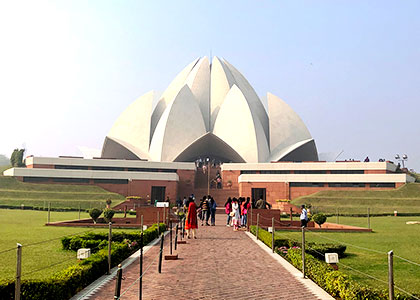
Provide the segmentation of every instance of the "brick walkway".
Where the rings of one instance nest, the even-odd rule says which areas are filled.
[[[199,226],[198,239],[194,240],[188,240],[188,244],[178,246],[177,252],[180,258],[176,261],[163,261],[162,274],[157,273],[157,255],[159,250],[157,245],[145,254],[144,268],[151,264],[143,279],[143,299],[271,299],[319,299],[277,262],[242,232],[236,232],[225,226],[225,215],[216,215],[216,227]],[[139,277],[139,266],[137,261],[125,269],[123,273],[125,278],[122,284],[122,293]],[[89,299],[113,299],[115,282],[113,280]],[[138,299],[138,281],[123,295],[120,299]],[[164,254],[169,254],[168,243],[169,235],[166,237]]]

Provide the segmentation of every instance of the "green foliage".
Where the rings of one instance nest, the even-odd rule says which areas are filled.
[[[326,263],[315,258],[309,254],[305,256],[305,268],[307,276],[315,282],[322,288],[335,298],[339,298],[343,300],[362,300],[366,299],[373,300],[388,300],[388,295],[387,291],[373,288],[361,285],[354,281],[347,275],[339,271],[334,270]],[[301,258],[302,260],[301,249],[289,249],[287,253],[286,258],[292,265],[301,270],[302,268]],[[396,295],[396,299],[407,300],[415,298],[401,294]]]
[[[106,222],[111,222],[113,217],[115,213],[115,211],[111,209],[106,208],[103,213],[104,213],[104,218]]]
[[[84,242],[99,245],[99,250],[88,258],[55,274],[50,278],[43,280],[24,280],[21,287],[22,295],[22,299],[45,300],[54,299],[70,299],[73,295],[81,290],[99,277],[106,273],[108,269],[107,256],[108,251],[107,246],[103,247],[103,238],[107,238],[107,234],[103,233],[88,233],[83,235],[63,238],[62,243],[64,249],[69,249],[72,247],[78,247],[77,243],[82,243]],[[127,258],[139,248],[139,244],[127,243],[122,237],[129,236],[139,241],[141,231],[134,233],[119,232],[113,235],[113,242],[111,250],[111,256],[112,266],[116,266],[122,261]],[[2,281],[0,284],[0,300],[14,299],[14,281]],[[154,239],[158,237],[157,223],[144,231],[144,243],[148,244]],[[163,224],[159,224],[162,233],[167,227]]]
[[[90,210],[89,213],[90,216],[96,225],[97,220],[102,213],[102,210],[95,208],[94,208]]]
[[[23,158],[25,150],[26,149],[14,149],[13,153],[12,154],[10,160],[10,164],[11,162],[12,167],[24,167],[25,165],[23,162]]]
[[[316,213],[318,214],[313,215],[313,221],[321,227],[323,223],[324,224],[326,222],[327,218],[324,214],[320,213]]]

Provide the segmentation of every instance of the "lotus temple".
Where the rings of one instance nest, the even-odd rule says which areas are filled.
[[[411,176],[397,171],[397,166],[391,162],[319,161],[315,141],[302,120],[285,101],[270,93],[260,97],[244,76],[226,60],[215,57],[210,61],[206,56],[193,61],[178,74],[162,94],[152,91],[138,98],[121,113],[104,140],[101,157],[87,159],[80,157],[39,157],[29,156],[25,159],[26,167],[8,169],[3,174],[7,176],[14,176],[24,182],[98,185],[108,190],[127,196],[137,196],[145,199],[162,201],[169,198],[171,202],[193,193],[201,196],[210,191],[218,203],[224,203],[227,196],[239,196],[265,199],[274,206],[281,200],[289,200],[323,190],[392,189],[415,180]],[[268,108],[262,103],[263,96]],[[222,178],[216,183],[215,177]]]

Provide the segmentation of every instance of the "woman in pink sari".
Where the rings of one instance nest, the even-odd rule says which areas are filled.
[[[197,222],[197,207],[192,198],[189,198],[188,211],[186,218],[185,224],[185,228],[187,232],[187,238],[191,238],[191,236],[196,239]]]

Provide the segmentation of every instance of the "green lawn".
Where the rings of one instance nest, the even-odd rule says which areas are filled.
[[[378,191],[366,190],[354,191],[336,191],[338,190],[321,191],[308,196],[301,197],[292,201],[294,205],[311,204],[313,212],[334,213],[338,210],[340,214],[363,214],[367,213],[367,209],[370,208],[370,213],[392,213],[396,210],[402,213],[420,213],[420,183],[409,183],[397,189],[384,190]]]
[[[48,203],[51,203],[51,207],[56,208],[77,208],[88,209],[94,207],[104,207],[106,199],[110,198],[115,206],[126,199],[118,194],[109,192],[97,186],[89,185],[76,185],[54,184],[38,184],[21,182],[12,177],[0,176],[0,204],[4,205],[19,206],[23,205],[28,206],[48,207]]]
[[[405,225],[406,221],[420,221],[420,217],[390,217],[375,217],[371,218],[371,227],[375,231],[372,233],[347,233],[307,232],[306,237],[307,242],[334,243],[341,243],[347,245],[347,257],[340,260],[341,263],[385,281],[387,281],[387,252],[394,249],[394,254],[420,264],[420,225]],[[413,265],[395,257],[394,260],[394,276],[395,284],[401,288],[410,292],[420,294],[420,266]],[[350,275],[356,280],[368,285],[387,289],[386,285],[349,269],[340,264],[340,270]],[[344,217],[340,217],[340,223],[365,227],[367,226],[367,218]],[[301,239],[301,232],[276,231],[276,235],[299,240]],[[353,246],[362,247],[379,251],[380,253],[358,248]],[[331,217],[327,222],[335,222],[337,218]]]
[[[0,258],[2,262],[2,266],[0,274],[0,279],[11,279],[15,276],[16,264],[16,250],[1,253],[5,250],[15,248],[17,243],[22,244],[22,269],[23,279],[38,278],[44,278],[48,277],[55,272],[63,269],[77,262],[75,253],[70,251],[65,251],[61,249],[61,242],[59,238],[66,235],[84,232],[88,230],[103,231],[107,231],[107,229],[73,228],[69,227],[53,227],[45,226],[47,219],[47,212],[38,211],[20,210],[10,210],[0,209]],[[51,221],[69,220],[78,218],[78,212],[51,212]],[[47,240],[52,240],[37,245],[29,246],[31,244]],[[86,213],[82,213],[81,217],[85,218],[89,217]],[[35,270],[42,269],[44,269],[38,272],[30,273]]]

